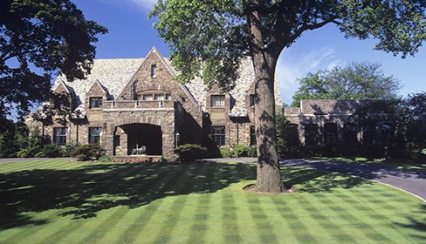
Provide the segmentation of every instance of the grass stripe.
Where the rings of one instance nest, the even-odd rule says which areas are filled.
[[[70,223],[64,222],[66,223],[62,226],[60,225],[52,231],[55,231],[49,235],[43,240],[42,239],[42,243],[52,242],[56,242],[56,243],[65,238],[70,234],[83,227],[85,225],[79,221],[71,221]],[[112,182],[114,182],[115,177],[116,178],[128,176],[134,173],[130,170],[126,170],[114,175],[112,178]],[[111,177],[107,175],[99,175],[96,177],[94,177],[94,181],[101,181],[106,178],[107,178]],[[106,187],[101,184],[99,184],[94,187],[95,191],[97,189],[101,189]],[[80,207],[82,206],[81,204]]]
[[[209,212],[209,208],[211,197],[211,193],[203,193],[198,195],[196,201],[193,213],[192,218],[189,223],[193,222],[190,228],[191,232],[187,241],[187,243],[203,243],[205,240],[205,236],[208,229]],[[202,185],[208,184],[209,190],[212,191],[216,189],[214,184],[209,184],[207,183],[218,182],[214,180],[215,175],[220,175],[224,178],[221,172],[216,171],[213,164],[210,164],[203,167],[201,171],[201,175],[207,175],[202,179],[200,183]],[[167,237],[170,241],[171,236]]]
[[[156,211],[158,205],[154,204],[149,204],[146,206],[137,208],[139,214],[135,214],[133,220],[128,222],[127,228],[120,233],[120,237],[118,239],[122,242],[130,243],[135,242],[133,238],[138,231],[139,233],[140,222],[146,221],[145,214],[148,213],[152,213]],[[148,189],[151,189],[151,193],[154,190],[159,190],[165,187],[169,182],[173,180],[178,173],[183,171],[183,169],[178,169],[177,171],[173,171],[165,172],[164,168],[159,171],[159,178],[163,178],[167,180],[163,181],[151,181],[145,184],[140,185]],[[83,241],[90,243],[94,240],[89,237]],[[146,192],[149,193],[150,191]],[[107,227],[109,226],[104,226]]]
[[[24,165],[20,165],[15,167],[6,167],[6,170],[2,172],[0,171],[2,173],[12,173],[18,171],[33,170],[42,169],[46,169],[46,166],[49,167],[53,165],[56,165],[60,163],[63,163],[63,161],[49,160],[38,160],[36,161],[29,161],[29,163],[25,163]]]
[[[177,226],[183,212],[187,213],[185,217],[189,218],[188,211],[194,213],[193,209],[196,204],[196,195],[186,195],[186,194],[193,192],[200,192],[202,189],[206,180],[206,174],[209,170],[209,165],[204,164],[200,165],[194,165],[194,171],[187,174],[187,177],[191,177],[191,178],[184,178],[178,182],[176,186],[177,192],[182,191],[185,195],[177,198],[173,198],[171,202],[168,205],[168,207],[164,207],[167,214],[163,219],[164,220],[159,220],[159,229],[154,230],[153,234],[154,238],[153,243],[165,243],[170,242],[174,231]],[[190,238],[196,231],[192,231],[188,233]],[[190,208],[190,210],[186,210],[185,208]],[[192,178],[193,181],[189,180]]]

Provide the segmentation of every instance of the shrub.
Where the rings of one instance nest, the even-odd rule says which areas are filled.
[[[243,144],[236,144],[238,145],[234,145],[233,150],[233,156],[236,157],[247,157],[248,155],[249,147]]]
[[[98,160],[102,162],[111,162],[112,161],[111,158],[105,155],[101,155],[103,156],[100,156]]]
[[[257,151],[256,147],[249,147],[248,151],[248,155],[246,156],[251,157],[257,157]]]
[[[47,144],[46,146],[45,144],[42,150],[34,156],[38,157],[58,157],[62,156],[61,147],[55,144]]]
[[[26,147],[27,153],[26,151],[26,156],[22,156],[25,157],[32,157],[39,153],[39,152],[43,151],[43,147],[44,147],[43,143],[43,139],[40,135],[39,131],[37,130],[33,130],[30,135],[29,139],[28,140],[28,146]]]
[[[61,156],[66,157],[70,157],[73,151],[74,151],[81,145],[77,143],[69,143],[62,147],[61,154]]]
[[[103,155],[105,154],[105,150],[100,147],[100,145],[96,144],[87,144],[85,145],[80,145],[70,154],[74,157],[77,157],[79,161],[84,161],[96,159],[97,160]]]
[[[40,158],[46,157],[46,155],[44,151],[41,151],[37,153],[33,156],[38,157],[42,157]]]
[[[220,153],[222,157],[226,158],[233,157],[234,153],[233,154],[233,149],[231,147],[227,146],[221,146],[220,149]]]
[[[173,151],[177,154],[178,154],[180,160],[183,161],[193,161],[200,158],[204,157],[206,155],[207,149],[197,144],[185,144],[178,147]]]
[[[21,158],[25,158],[28,157],[28,149],[24,148],[20,149],[17,153],[17,157]]]

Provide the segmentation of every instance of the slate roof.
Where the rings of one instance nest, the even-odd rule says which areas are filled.
[[[112,97],[116,99],[136,72],[143,62],[144,58],[136,58],[132,59],[95,59],[91,74],[87,75],[86,79],[79,79],[69,83],[64,76],[60,74],[56,79],[53,88],[54,90],[61,81],[74,90],[77,97],[77,110],[84,113],[84,109],[83,105],[85,100],[85,96],[93,84],[98,80],[107,90]],[[254,80],[254,72],[251,59],[244,59],[240,68],[240,76],[236,83],[236,87],[229,92],[236,102],[231,111],[230,116],[246,116],[247,112],[245,106],[245,96]],[[207,87],[204,83],[201,78],[197,78],[185,85],[203,110],[206,111],[206,103]],[[275,92],[276,104],[281,104],[281,99],[279,95],[279,89],[278,82],[275,82]],[[176,73],[171,64],[170,59],[162,58],[170,68],[172,73]]]
[[[57,77],[53,87],[54,90],[60,81],[64,81],[66,85],[74,89],[74,91],[77,97],[77,105],[80,106],[84,103],[86,94],[92,86],[97,80],[106,88],[111,96],[116,99],[125,86],[141,65],[144,59],[142,58],[137,58],[133,59],[95,59],[91,73],[84,79],[77,79],[72,82],[68,82],[63,74]]]
[[[239,77],[237,81],[234,89],[230,91],[230,95],[235,99],[235,104],[232,108],[231,112],[228,116],[237,117],[246,116],[247,114],[245,99],[247,92],[250,88],[254,81],[254,71],[251,59],[247,57],[247,59],[242,60],[239,70]],[[184,85],[186,85],[204,111],[206,110],[207,87],[201,78],[197,77],[195,79]],[[279,82],[277,81],[274,88],[275,94],[275,101],[278,106],[282,104],[281,98],[279,94]],[[171,61],[168,59],[166,61],[171,67]]]

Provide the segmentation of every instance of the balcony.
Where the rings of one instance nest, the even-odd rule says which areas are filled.
[[[161,108],[174,108],[174,101],[166,100],[168,101],[158,100],[152,100],[148,101],[142,100],[122,100],[120,101],[104,101],[103,104],[102,108],[105,109],[135,109],[146,108],[150,109]]]

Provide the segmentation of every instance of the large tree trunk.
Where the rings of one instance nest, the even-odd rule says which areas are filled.
[[[280,49],[266,48],[261,28],[261,24],[258,13],[254,12],[248,19],[252,36],[254,37],[252,41],[251,51],[255,73],[255,91],[256,95],[255,112],[255,120],[258,158],[257,169],[256,190],[260,192],[282,192],[282,183],[280,171],[279,160],[276,148],[275,102],[274,91],[274,83],[275,69]],[[258,0],[254,0],[256,3]]]
[[[257,167],[256,190],[262,192],[282,192],[282,184],[280,171],[279,160],[276,148],[276,136],[275,113],[274,79],[276,61],[277,60],[264,53],[259,53],[252,56],[255,70],[255,90],[256,96],[255,113],[255,117],[257,144],[258,160]]]

